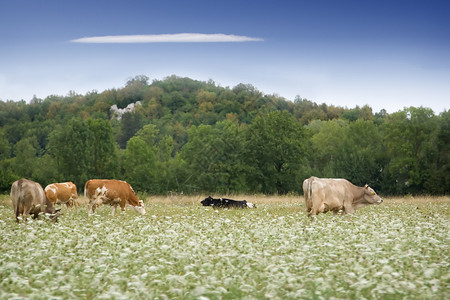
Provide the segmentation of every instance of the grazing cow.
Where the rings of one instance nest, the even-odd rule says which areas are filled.
[[[53,205],[58,204],[65,204],[67,208],[72,207],[75,203],[75,207],[78,207],[77,199],[78,199],[77,189],[76,185],[72,182],[66,182],[62,183],[55,183],[45,186],[45,193],[48,199]]]
[[[42,187],[39,183],[22,178],[12,184],[10,196],[11,196],[14,211],[15,215],[16,221],[19,222],[19,214],[22,215],[25,222],[28,214],[32,215],[34,219],[39,218],[39,214],[42,213],[50,214],[52,220],[56,221],[60,210],[55,210],[52,203],[48,200]]]
[[[384,201],[377,195],[374,190],[367,185],[363,187],[359,187],[344,179],[338,179],[318,178],[314,176],[304,180],[303,186],[306,208],[309,216],[316,215],[321,212],[325,213],[332,210],[335,215],[341,210],[342,210],[344,214],[351,214],[357,209],[372,204],[379,204]]]
[[[245,200],[235,200],[224,198],[213,198],[209,196],[200,202],[204,206],[212,206],[226,208],[232,207],[243,208],[255,208],[256,206],[252,203],[248,202]]]
[[[114,216],[117,206],[120,205],[123,212],[126,205],[132,206],[135,211],[141,214],[145,214],[145,210],[143,201],[139,200],[131,186],[131,185],[124,181],[116,180],[95,179],[86,181],[84,194],[89,200],[89,215],[99,206],[103,203],[113,205],[112,215]]]

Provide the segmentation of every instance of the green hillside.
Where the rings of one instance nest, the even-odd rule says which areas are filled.
[[[82,191],[85,180],[92,178],[114,178],[126,180],[139,192],[152,194],[181,193],[260,193],[271,194],[300,193],[302,180],[312,175],[326,177],[343,177],[358,185],[368,183],[380,194],[450,194],[450,114],[448,110],[436,116],[431,109],[412,107],[390,114],[383,110],[375,114],[369,106],[346,108],[320,104],[298,97],[293,101],[274,95],[265,95],[249,84],[240,84],[232,88],[218,86],[213,81],[205,82],[174,76],[150,82],[148,77],[141,75],[128,80],[124,87],[101,92],[93,91],[82,96],[72,91],[66,96],[50,96],[44,99],[33,98],[30,102],[0,101],[0,192],[8,192],[13,181],[21,177],[38,181],[44,186],[53,182],[74,181]]]

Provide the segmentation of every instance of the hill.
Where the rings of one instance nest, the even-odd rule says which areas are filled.
[[[199,193],[299,193],[303,179],[310,176],[344,177],[359,185],[370,183],[378,192],[392,194],[448,194],[450,188],[449,139],[450,119],[448,110],[437,116],[429,109],[411,107],[392,114],[381,111],[374,114],[369,106],[348,108],[320,104],[298,97],[293,102],[276,95],[265,95],[249,84],[240,84],[232,88],[218,86],[212,81],[205,82],[174,76],[150,82],[148,76],[140,75],[128,80],[123,88],[89,92],[83,96],[71,91],[67,96],[50,96],[44,99],[34,98],[29,102],[0,101],[0,191],[9,191],[11,183],[18,178],[25,177],[38,181],[44,186],[50,182],[72,180],[81,188],[86,180],[92,178],[115,178],[127,180],[140,192],[163,194],[170,192]]]

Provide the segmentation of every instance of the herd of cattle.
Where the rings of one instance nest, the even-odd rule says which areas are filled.
[[[19,214],[26,220],[27,215],[32,215],[35,219],[40,213],[49,214],[51,219],[55,220],[60,213],[60,210],[55,209],[55,204],[64,204],[68,207],[78,207],[78,200],[77,187],[73,182],[55,183],[48,185],[44,190],[39,183],[25,179],[20,179],[12,184],[10,194],[16,219],[19,222]],[[133,207],[139,214],[145,214],[145,210],[143,201],[139,199],[133,189],[127,182],[118,180],[111,180],[93,179],[86,181],[84,189],[85,196],[89,201],[89,216],[100,204],[108,204],[113,207],[112,214],[113,216],[119,204],[123,212],[127,205]]]
[[[356,209],[372,204],[379,204],[383,201],[368,184],[361,188],[344,179],[317,178],[313,176],[303,181],[303,187],[306,209],[309,216],[330,211],[336,214],[340,211],[344,214],[352,214]],[[48,214],[51,219],[56,220],[60,213],[60,209],[55,209],[55,204],[64,204],[68,207],[74,206],[78,209],[78,195],[76,186],[73,182],[55,183],[48,185],[44,190],[39,183],[25,179],[19,179],[12,184],[10,194],[16,219],[18,223],[20,214],[25,221],[29,214],[34,218],[38,218],[40,214]],[[84,188],[84,195],[89,201],[88,207],[90,216],[100,204],[108,204],[112,206],[113,217],[119,204],[123,212],[126,206],[131,206],[137,213],[145,214],[144,202],[137,197],[131,185],[124,181],[107,179],[93,179],[86,182]],[[209,196],[200,202],[204,206],[211,206],[223,208],[231,207],[244,208],[255,208],[255,204],[242,200],[235,200],[224,198],[213,198]]]

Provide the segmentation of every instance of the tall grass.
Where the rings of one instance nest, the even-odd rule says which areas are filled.
[[[175,196],[151,197],[146,200],[147,215],[139,216],[130,209],[115,217],[110,216],[110,207],[101,207],[94,216],[88,218],[86,208],[67,210],[57,223],[42,220],[19,224],[15,223],[8,196],[0,198],[0,299],[19,298],[56,299],[78,298],[115,299],[265,299],[363,299],[444,299],[449,297],[450,275],[450,221],[450,197],[441,198],[387,199],[383,204],[359,209],[352,218],[323,214],[311,221],[306,216],[302,197],[278,197],[235,195],[230,197],[256,203],[257,209],[217,209],[199,206],[203,196]]]

